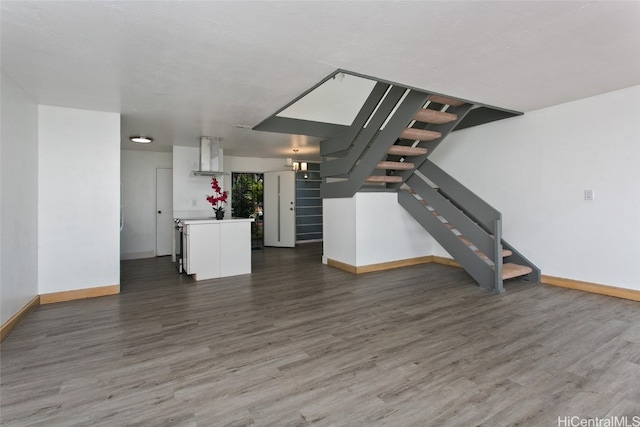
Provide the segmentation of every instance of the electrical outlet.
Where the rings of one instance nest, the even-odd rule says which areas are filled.
[[[584,190],[584,200],[589,201],[593,201],[594,199],[594,190],[590,189],[586,189],[588,190]]]

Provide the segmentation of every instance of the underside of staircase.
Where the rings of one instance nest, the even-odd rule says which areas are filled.
[[[399,202],[482,287],[497,292],[504,292],[504,280],[518,278],[536,282],[540,280],[540,270],[502,238],[500,213],[433,163],[428,158],[449,133],[478,105],[462,100],[378,81],[350,127],[346,130],[322,142],[320,148],[323,159],[320,171],[322,179],[321,194],[323,198],[351,197],[358,192],[397,192]],[[483,171],[479,164],[478,173]]]

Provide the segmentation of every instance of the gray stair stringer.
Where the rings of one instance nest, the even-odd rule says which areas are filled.
[[[522,278],[526,280],[539,283],[541,276],[541,269],[534,264],[501,237],[501,213],[450,175],[429,160],[426,160],[418,170],[439,188],[439,192],[444,198],[448,199],[469,218],[480,226],[488,233],[494,235],[499,235],[498,239],[503,247],[513,252],[503,261],[528,266],[534,271]],[[502,251],[497,246],[494,251]],[[500,225],[496,226],[496,221],[500,221]],[[467,236],[475,244],[473,239]]]
[[[419,122],[414,123],[413,128],[436,131],[443,135],[436,140],[419,142],[417,146],[428,149],[427,153],[421,156],[411,157],[411,163],[415,164],[415,169],[419,169],[420,167],[440,144],[455,128],[464,118],[474,105],[472,104],[465,104],[459,107],[450,107],[445,111],[458,115],[457,120],[449,123],[438,125]],[[407,171],[401,171],[395,174],[403,178],[403,184],[413,173],[412,169]],[[402,184],[390,184],[389,187],[399,189]],[[389,156],[389,160],[397,160],[400,156]]]
[[[412,120],[416,112],[425,104],[429,94],[420,91],[410,90],[383,129],[376,133],[370,145],[350,172],[347,180],[336,182],[322,182],[321,187],[321,198],[345,198],[352,197],[363,185],[368,176],[373,174],[377,164],[386,157],[389,148],[396,141],[398,136]]]
[[[446,198],[451,200],[454,205],[463,210],[466,215],[475,221],[489,233],[494,234],[494,221],[501,219],[501,213],[490,205],[485,201],[440,168],[431,161],[427,159],[417,170],[431,181],[439,188],[439,192]]]
[[[347,131],[321,142],[320,145],[320,153],[323,157],[331,155],[336,155],[349,148],[357,136],[362,130],[364,126],[391,85],[378,82],[376,84],[351,125]]]
[[[428,184],[417,174],[413,174],[407,181],[407,184],[434,209],[453,226],[466,238],[472,242],[476,247],[490,259],[492,263],[495,263],[494,252],[494,239],[487,232]]]
[[[348,175],[366,150],[368,146],[375,137],[383,123],[385,122],[395,107],[402,97],[406,89],[399,87],[393,87],[388,93],[382,101],[380,105],[372,116],[368,126],[360,130],[355,137],[346,154],[339,158],[325,161],[320,165],[320,175],[322,178],[329,177],[344,177]],[[352,125],[357,127],[357,124]]]
[[[480,287],[490,290],[494,290],[494,270],[482,260],[463,242],[421,203],[412,194],[407,191],[402,190],[398,192],[398,202],[440,245],[479,283]]]
[[[520,252],[517,250],[510,244],[503,239],[501,241],[503,247],[511,251],[512,255],[505,257],[504,261],[517,264],[529,266],[533,271],[527,275],[519,277],[523,280],[526,280],[531,282],[538,283],[541,281],[541,269],[533,263]]]

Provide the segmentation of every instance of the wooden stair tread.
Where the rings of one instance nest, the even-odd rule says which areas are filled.
[[[393,145],[389,148],[388,153],[389,155],[408,156],[418,156],[427,154],[428,150],[425,148],[419,147],[415,147],[399,145]]]
[[[459,235],[460,240],[466,245],[470,247],[475,245],[468,239],[462,235]],[[480,251],[478,250],[473,251],[483,260],[489,260],[488,256]],[[507,257],[513,254],[511,250],[506,249],[502,248],[502,258]],[[451,230],[455,229],[455,226],[447,222],[448,223],[443,223],[447,228]],[[440,216],[435,210],[430,212],[436,216]],[[524,273],[527,274],[529,273]]]
[[[395,170],[409,170],[414,169],[415,165],[413,163],[407,162],[384,161],[382,161],[377,164],[376,169]]]
[[[417,121],[426,123],[437,124],[444,124],[452,122],[458,119],[456,114],[443,112],[438,110],[426,109],[421,109],[415,114],[414,119]]]
[[[448,105],[456,107],[460,106],[465,104],[465,102],[460,100],[453,99],[438,95],[433,95],[429,96],[429,101],[440,104]]]
[[[502,269],[502,273],[501,275],[503,280],[505,280],[529,274],[533,271],[530,267],[522,265],[511,263],[504,263]]]
[[[392,176],[382,175],[373,175],[368,177],[365,181],[365,182],[372,183],[402,183],[404,179],[400,176],[390,175]]]
[[[489,257],[485,254],[478,250],[474,252],[482,259],[485,260],[489,260]],[[509,256],[512,255],[512,252],[506,249],[503,249],[502,252],[502,257],[504,258]]]
[[[412,140],[429,141],[441,138],[442,134],[439,132],[421,129],[413,128],[405,128],[400,135],[400,138],[405,139]]]

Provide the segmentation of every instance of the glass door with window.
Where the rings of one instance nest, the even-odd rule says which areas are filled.
[[[252,248],[260,248],[264,246],[264,236],[263,205],[264,201],[263,192],[264,174],[258,173],[242,172],[240,173],[232,172],[232,188],[231,193],[232,201],[232,216],[239,218],[254,218],[255,220],[252,224]]]

